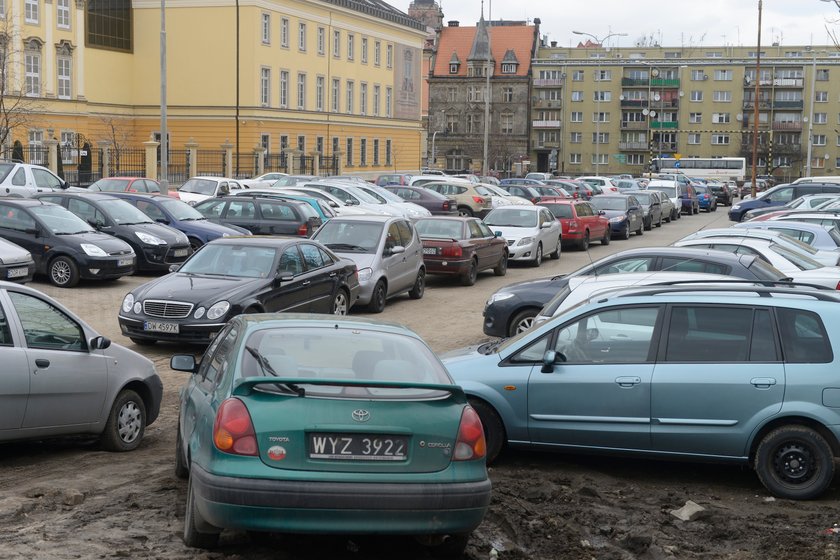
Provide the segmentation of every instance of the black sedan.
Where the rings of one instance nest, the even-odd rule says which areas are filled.
[[[358,269],[353,262],[339,257],[314,240],[279,237],[242,237],[217,239],[205,245],[185,263],[169,274],[140,286],[125,296],[118,317],[122,333],[138,344],[154,344],[157,340],[207,344],[232,316],[244,313],[279,312],[307,312],[346,315],[359,296]]]
[[[322,221],[316,210],[306,202],[286,199],[282,200],[272,197],[241,195],[235,196],[219,197],[203,201],[195,205],[196,209],[209,220],[218,223],[243,228],[255,235],[295,235],[308,238],[321,225]]]
[[[187,236],[175,229],[155,222],[148,216],[127,202],[109,194],[64,192],[39,195],[35,198],[61,205],[99,231],[113,236],[122,240],[132,247],[137,256],[137,271],[165,271],[173,264],[179,264],[185,261],[192,252]]]
[[[604,211],[610,223],[612,236],[628,239],[632,231],[641,236],[645,227],[645,221],[642,207],[639,201],[633,195],[617,194],[605,194],[592,197],[590,201],[597,210]]]
[[[486,335],[504,337],[513,336],[530,327],[535,316],[548,301],[568,286],[568,278],[572,276],[613,274],[624,272],[669,271],[697,272],[732,276],[748,280],[775,281],[789,280],[784,274],[754,255],[738,255],[723,251],[669,247],[650,247],[622,251],[589,264],[569,275],[522,282],[506,286],[490,296],[485,305],[483,330]]]
[[[435,191],[421,187],[415,187],[400,185],[386,185],[383,187],[394,193],[405,201],[420,205],[426,209],[434,215],[458,216],[457,201]]]
[[[35,260],[36,272],[47,276],[53,285],[67,288],[75,286],[81,279],[112,279],[131,274],[135,271],[136,258],[132,247],[123,241],[97,231],[78,217],[61,206],[36,199],[15,199],[5,198],[0,200],[0,237],[12,242],[27,250]]]

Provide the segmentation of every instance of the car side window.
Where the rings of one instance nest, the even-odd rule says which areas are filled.
[[[151,203],[147,201],[139,200],[141,201],[136,201],[136,207],[155,221],[160,220],[166,220],[166,217],[163,213],[158,207]]]
[[[297,246],[291,246],[284,251],[280,258],[278,269],[278,274],[288,274],[297,275],[302,273],[304,269],[303,259],[302,259],[298,250]]]
[[[479,227],[482,231],[483,237],[495,237],[495,235],[491,229],[485,224],[483,222],[479,221],[480,222],[477,222]]]
[[[662,257],[661,262],[660,269],[664,271],[689,272],[697,272],[704,273],[728,275],[732,269],[728,266],[715,263],[692,259],[677,258],[671,257]]]
[[[220,218],[226,205],[226,201],[212,201],[200,205],[195,208],[203,215],[208,218]]]
[[[263,219],[281,221],[296,221],[297,217],[294,211],[291,207],[278,202],[260,201],[259,204],[260,209]]]
[[[786,203],[791,201],[794,197],[794,192],[795,192],[793,187],[786,187],[778,190],[774,192],[769,196],[768,200],[779,203]]]
[[[103,224],[107,223],[104,215],[88,202],[72,198],[68,200],[68,209],[73,213],[89,223],[99,223]]]
[[[149,180],[145,180],[144,182],[146,187],[146,191],[152,193],[160,193],[161,191],[160,187],[156,182]]]
[[[24,168],[20,167],[14,175],[12,179],[12,185],[17,186],[26,186],[26,177]]]
[[[249,200],[238,201],[230,201],[224,218],[252,219],[255,217],[256,213],[254,201]]]
[[[407,247],[411,244],[414,236],[413,229],[407,222],[403,221],[397,221],[396,225],[399,232],[402,246]]]
[[[562,327],[558,330],[554,350],[563,355],[568,363],[590,364],[595,363],[642,363],[652,360],[650,350],[657,319],[659,314],[659,307],[635,307],[631,308],[609,309],[594,313]]]
[[[697,306],[676,306],[672,308],[668,332],[665,359],[672,362],[746,362],[749,358],[751,331],[754,320],[754,309],[745,307]]]
[[[785,361],[791,363],[829,363],[833,361],[833,353],[826,330],[820,318],[816,313],[805,310],[782,308],[777,308],[778,324]]]
[[[396,223],[391,223],[389,227],[386,236],[385,246],[384,248],[386,252],[388,252],[401,243],[399,230]]]
[[[321,251],[314,245],[306,243],[299,246],[304,261],[308,270],[311,270],[323,267],[325,264],[322,258]]]
[[[481,238],[486,236],[480,227],[478,221],[472,220],[468,222],[468,224],[471,238]]]
[[[609,274],[625,272],[645,272],[653,269],[654,257],[630,257],[597,267],[594,272],[596,274]]]
[[[12,346],[13,344],[12,334],[8,320],[3,308],[0,304],[0,346]]]
[[[36,224],[35,220],[20,208],[0,204],[0,227],[19,231],[23,231],[36,228]]]
[[[11,291],[8,294],[23,328],[25,340],[28,348],[77,351],[87,351],[87,346],[84,331],[78,323],[52,304],[30,295]]]
[[[318,247],[318,251],[319,251],[321,255],[321,259],[326,267],[334,263],[335,263],[335,259],[322,248]]]
[[[467,190],[467,188],[463,187],[457,187],[452,190],[454,190],[454,194],[464,194]]]
[[[199,368],[198,374],[202,379],[201,383],[209,387],[214,387],[231,365],[231,353],[238,335],[238,331],[235,327],[231,326],[227,332],[221,334],[214,339],[213,343],[206,353]]]
[[[61,184],[61,180],[47,170],[34,168],[33,167],[32,171],[36,186],[42,188],[59,188]]]

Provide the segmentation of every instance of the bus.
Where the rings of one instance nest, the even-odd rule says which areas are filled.
[[[672,157],[655,157],[652,161],[652,171],[658,173],[681,173],[691,177],[696,177],[705,179],[734,180],[740,185],[744,182],[746,174],[746,157],[722,157],[714,158],[686,157],[678,160]]]

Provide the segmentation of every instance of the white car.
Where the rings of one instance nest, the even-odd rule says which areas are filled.
[[[677,182],[673,180],[655,179],[651,179],[648,183],[644,190],[655,190],[661,193],[671,201],[674,209],[670,220],[680,219],[682,212],[682,202],[679,198],[678,193],[679,191]]]
[[[31,197],[38,193],[54,191],[68,188],[68,184],[62,179],[53,174],[48,168],[37,165],[14,162],[0,162],[0,196],[21,197]]]
[[[407,218],[413,221],[422,218],[432,216],[431,212],[425,208],[417,204],[403,199],[394,193],[380,186],[370,184],[370,183],[356,185],[358,188],[366,192],[379,200],[384,204],[394,205],[404,211],[403,217]]]
[[[384,203],[355,184],[346,181],[338,180],[323,180],[306,183],[304,186],[323,190],[338,197],[351,205],[356,205],[368,209],[376,210],[392,216],[405,217],[406,212],[403,208],[391,203]]]
[[[463,183],[470,184],[471,182],[467,179],[448,176],[443,177],[439,175],[418,175],[410,177],[409,186],[423,186],[429,183],[444,181],[450,183]]]
[[[676,241],[673,245],[679,247],[690,247],[720,250],[732,252],[737,254],[756,255],[789,277],[795,282],[813,284],[835,289],[840,288],[840,267],[832,266],[824,266],[808,256],[790,249],[773,240],[751,238],[717,237]]]
[[[491,197],[492,207],[494,208],[511,205],[526,206],[533,206],[533,203],[529,200],[519,196],[513,195],[496,185],[486,183],[482,183],[483,188],[484,187],[494,195]]]
[[[610,177],[598,176],[583,176],[576,179],[601,188],[603,194],[618,193],[619,189]]]
[[[378,207],[379,205],[357,203],[319,188],[303,184],[298,186],[278,189],[277,190],[298,194],[304,194],[319,198],[326,201],[338,216],[375,215],[391,215]]]
[[[224,177],[202,176],[196,176],[186,181],[178,190],[178,195],[181,200],[191,205],[194,205],[207,199],[226,195],[243,189],[248,187],[237,180]]]
[[[838,258],[840,254],[835,250],[818,249],[782,232],[748,227],[733,227],[729,228],[716,228],[701,230],[687,236],[680,240],[697,239],[715,237],[746,237],[771,240],[794,251],[799,252],[826,266],[836,266],[840,265]]]
[[[539,206],[507,206],[492,210],[484,219],[484,223],[495,233],[505,238],[508,242],[509,260],[530,262],[534,266],[540,266],[545,253],[552,258],[559,259],[561,251],[561,224],[547,208]]]

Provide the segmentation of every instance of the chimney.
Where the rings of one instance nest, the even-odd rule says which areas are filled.
[[[451,20],[449,21],[448,22],[448,26],[451,27],[459,27],[459,21],[457,20]]]
[[[557,46],[557,41],[551,41],[551,46],[552,48],[556,48]]]

